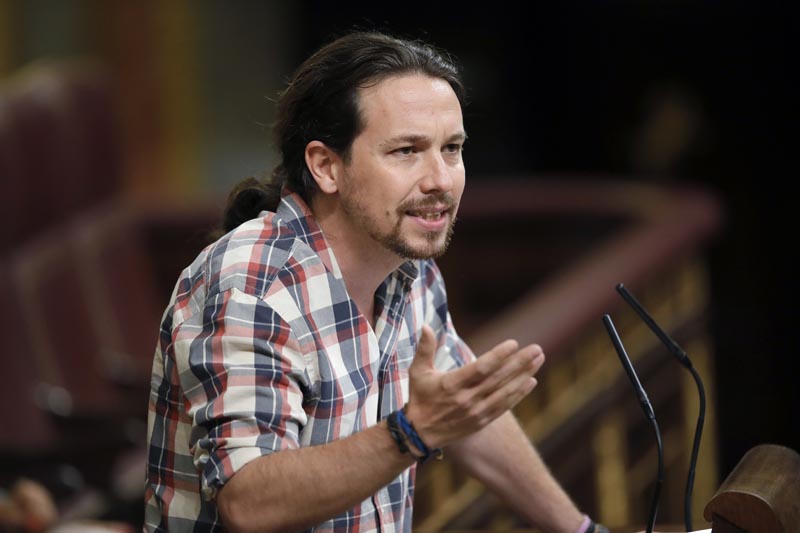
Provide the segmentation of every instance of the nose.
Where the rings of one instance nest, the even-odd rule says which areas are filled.
[[[451,172],[453,171],[444,159],[441,153],[434,152],[430,155],[424,179],[421,182],[421,191],[425,193],[436,192],[450,192],[453,188],[454,184],[454,180]]]

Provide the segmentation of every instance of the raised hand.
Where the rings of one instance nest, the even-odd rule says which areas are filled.
[[[405,413],[426,445],[433,448],[439,448],[479,430],[508,410],[512,408],[536,386],[537,382],[534,376],[544,362],[544,354],[540,346],[533,344],[520,348],[516,340],[503,341],[471,363],[450,372],[440,372],[433,367],[436,343],[433,331],[424,325],[414,361],[409,369],[409,399]]]

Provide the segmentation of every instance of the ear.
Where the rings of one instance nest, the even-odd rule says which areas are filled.
[[[338,192],[338,180],[342,163],[340,156],[326,145],[320,141],[315,140],[308,143],[305,150],[305,162],[310,172],[321,192],[328,194],[332,194]]]

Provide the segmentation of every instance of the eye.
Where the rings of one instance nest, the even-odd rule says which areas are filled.
[[[405,157],[410,156],[418,152],[418,150],[415,146],[410,145],[404,146],[394,149],[391,153],[398,156]]]
[[[463,145],[456,143],[452,143],[445,146],[444,149],[445,152],[455,154],[463,151]]]

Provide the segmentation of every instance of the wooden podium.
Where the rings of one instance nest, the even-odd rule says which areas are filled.
[[[712,524],[712,533],[791,533],[800,531],[800,455],[792,449],[772,444],[763,444],[749,450],[722,484],[714,496],[705,507],[704,518]]]

